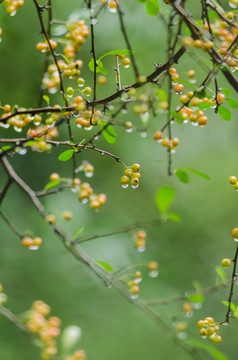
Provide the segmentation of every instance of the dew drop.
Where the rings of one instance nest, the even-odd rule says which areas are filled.
[[[147,136],[147,132],[141,132],[141,134],[140,134],[142,138],[146,138]]]
[[[16,12],[17,11],[14,11],[10,13],[10,16],[13,16],[11,17],[15,16]]]
[[[97,136],[94,136],[94,140],[98,140],[99,138],[98,134]]]
[[[200,302],[196,303],[192,303],[194,304],[192,305],[195,310],[198,310],[202,308],[202,303]]]
[[[7,129],[8,127],[9,129],[10,125],[11,124],[5,123],[0,122],[0,126]]]
[[[131,299],[136,300],[138,298],[138,294],[131,294]]]
[[[188,81],[193,84],[195,84],[197,81],[197,79],[193,78],[195,79],[189,79]]]
[[[17,148],[16,151],[19,155],[25,155],[27,152],[27,148],[21,147],[19,148]]]
[[[183,91],[177,92],[175,90],[175,94],[179,95],[183,93]]]
[[[14,130],[17,132],[22,132],[22,128],[15,126],[14,125]]]
[[[83,128],[88,131],[92,129],[94,127],[92,126],[88,126]]]
[[[53,88],[55,87],[48,89],[48,92],[51,94],[55,94],[57,92],[57,88]]]
[[[103,156],[104,156],[104,152],[101,152],[100,155]]]
[[[193,311],[188,311],[185,313],[185,317],[190,318],[193,316]]]
[[[129,128],[131,129],[126,129],[127,134],[128,133],[131,133],[133,130],[133,128]]]
[[[228,2],[228,3],[231,8],[236,9],[238,5],[236,4],[231,3],[233,2]]]
[[[83,198],[85,199],[82,199],[81,203],[82,201],[82,204],[87,204],[88,202],[88,198]]]
[[[194,126],[198,126],[198,122],[192,122],[193,127]]]
[[[73,193],[77,193],[79,189],[80,188],[71,188],[71,190]]]
[[[138,188],[139,184],[135,185],[132,185],[133,190],[134,189]],[[138,251],[139,251],[139,250],[138,249]],[[143,250],[142,249],[142,251],[143,251]]]
[[[136,248],[136,251],[140,253],[144,251],[146,248],[146,246],[140,246]],[[133,187],[133,186],[132,185],[132,187]]]
[[[128,184],[122,184],[122,188],[127,188],[128,186]]]
[[[95,18],[93,18],[90,23],[91,25],[95,25],[98,24],[98,20]]]
[[[92,178],[94,174],[93,172],[85,172],[85,176],[89,178]]]
[[[159,273],[159,271],[157,270],[152,270],[154,271],[149,271],[148,275],[152,278],[154,278],[158,277]]]
[[[187,337],[187,333],[185,332],[179,332],[176,334],[177,338],[178,338],[182,340],[186,339]]]
[[[33,250],[34,251],[39,249],[39,246],[35,245],[31,245],[29,248],[29,250]]]

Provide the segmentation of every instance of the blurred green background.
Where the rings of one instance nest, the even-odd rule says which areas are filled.
[[[205,287],[214,284],[216,276],[215,268],[224,257],[232,258],[235,251],[235,245],[230,232],[237,225],[237,195],[228,182],[228,176],[237,174],[237,124],[234,110],[232,122],[226,122],[208,109],[208,125],[203,128],[175,124],[172,129],[173,135],[180,139],[180,144],[173,158],[173,168],[188,167],[202,171],[211,177],[210,182],[191,174],[189,184],[182,184],[175,176],[167,177],[167,157],[165,148],[153,141],[153,132],[164,124],[165,119],[163,115],[155,117],[145,139],[135,132],[128,134],[122,127],[116,128],[119,138],[113,146],[100,139],[97,146],[120,156],[127,165],[137,162],[141,165],[142,178],[139,189],[122,189],[120,182],[123,168],[111,158],[90,151],[81,153],[78,157],[78,163],[85,159],[95,165],[95,175],[90,181],[96,193],[105,192],[109,199],[98,213],[79,203],[76,195],[69,190],[42,200],[48,211],[55,212],[59,225],[72,234],[80,226],[84,226],[83,235],[99,233],[140,221],[151,221],[159,216],[154,200],[156,189],[164,184],[176,188],[176,199],[171,209],[182,217],[182,223],[168,222],[162,226],[147,229],[148,239],[146,251],[138,254],[134,248],[131,234],[123,234],[96,240],[83,245],[84,249],[95,259],[107,262],[116,270],[125,265],[144,262],[152,259],[159,260],[160,276],[154,280],[149,278],[142,267],[144,278],[141,288],[141,298],[146,300],[171,296],[193,289],[192,281],[197,280]],[[71,324],[81,327],[83,334],[79,347],[85,349],[88,359],[107,360],[135,359],[139,360],[172,359],[185,360],[191,358],[172,342],[169,336],[115,290],[106,288],[92,273],[70,255],[39,216],[25,195],[13,185],[3,203],[2,209],[20,230],[30,229],[43,238],[44,243],[40,250],[32,252],[22,247],[19,240],[1,220],[0,280],[8,297],[7,307],[17,314],[29,309],[33,300],[40,299],[51,305],[52,315],[62,318],[63,328]],[[43,56],[34,49],[41,38],[37,15],[32,1],[26,1],[25,5],[13,18],[7,15],[2,4],[0,8],[0,25],[3,29],[3,38],[0,47],[0,99],[2,104],[16,104],[27,107],[34,107],[38,105],[40,81],[43,69]],[[154,63],[166,62],[166,27],[162,20],[146,16],[143,4],[121,0],[121,5],[125,13],[125,22],[141,74],[148,74],[154,70]],[[57,158],[62,149],[53,149],[51,155],[28,152],[25,156],[17,155],[10,160],[19,174],[35,190],[42,189],[48,181],[49,173],[56,172],[65,177],[71,177],[71,164],[59,162]],[[212,315],[216,321],[223,321],[226,309],[220,301],[227,300],[228,292],[227,288],[206,296],[203,307],[187,320],[181,310],[182,301],[173,305],[156,306],[158,312],[172,327],[172,317],[188,322],[188,335],[200,341],[196,321]],[[39,359],[39,353],[26,336],[6,319],[0,316],[0,359],[5,360],[15,359],[20,360]],[[111,50],[126,48],[120,31],[117,14],[106,12],[98,18],[99,22],[95,27],[96,52],[98,57]],[[229,326],[221,329],[223,340],[219,347],[231,359],[237,359],[237,323],[234,319]],[[70,0],[66,1],[53,1],[55,19],[65,20],[76,8],[80,10],[82,1]],[[191,68],[196,69],[198,82],[202,81],[205,75],[189,55],[185,55],[176,68],[181,78],[186,79],[186,71]],[[99,91],[99,97],[115,92],[114,65],[112,58],[106,57],[104,66],[109,70],[108,85]],[[86,66],[91,57],[89,38],[79,55],[84,62],[82,75],[92,85],[92,75]],[[133,72],[128,69],[122,69],[122,82],[129,85],[133,80]],[[142,127],[141,120],[130,112],[120,118]],[[74,217],[71,223],[64,223],[60,216],[64,209],[73,211]],[[200,4],[187,1],[196,16],[200,17]],[[82,130],[76,129],[76,142],[89,135]],[[0,137],[13,136],[11,132],[0,128]],[[6,179],[2,167],[0,173],[1,189]],[[229,88],[224,78],[219,77],[219,86]],[[238,291],[235,286],[234,302],[237,303]],[[61,101],[54,95],[52,103]],[[232,274],[228,268],[228,278]],[[210,358],[204,353],[204,359]]]

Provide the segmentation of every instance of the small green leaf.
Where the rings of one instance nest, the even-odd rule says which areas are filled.
[[[60,184],[60,180],[53,180],[55,181],[50,181],[49,183],[45,185],[44,190],[48,190],[54,187],[55,187]]]
[[[175,190],[173,188],[165,186],[162,186],[157,190],[155,198],[155,202],[161,214],[163,214],[167,213],[168,210],[174,199],[175,194]]]
[[[108,74],[107,70],[103,67],[103,63],[99,60],[97,62],[96,71],[97,73],[101,73],[106,76]],[[90,70],[93,72],[94,72],[94,60],[92,57],[88,65]]]
[[[175,222],[180,222],[181,220],[180,214],[179,216],[177,213],[171,213],[173,212],[167,214],[167,215],[169,219]]]
[[[175,111],[170,111],[171,116],[175,118],[178,123],[183,123],[184,121],[184,119],[182,115]]]
[[[167,101],[168,97],[167,93],[163,90],[162,89],[158,89],[157,92],[158,96],[160,101]]]
[[[184,183],[188,183],[189,181],[189,177],[187,173],[182,169],[176,169],[175,172],[176,175],[180,181]]]
[[[232,91],[231,90],[226,88],[222,88],[221,91],[227,96],[231,96],[232,95]]]
[[[237,309],[235,304],[234,303],[230,303],[230,309],[235,313]],[[229,302],[227,301],[222,301],[223,304],[227,307],[229,307]]]
[[[204,110],[209,108],[214,104],[207,102],[200,102],[199,105],[198,104],[200,110]]]
[[[117,134],[114,129],[112,125],[108,125],[102,132],[103,135],[105,139],[108,143],[113,144],[115,143],[117,138]],[[104,128],[105,125],[102,125],[101,123],[101,127]]]
[[[118,50],[113,50],[106,53],[101,56],[98,60],[100,60],[105,57],[109,55],[129,55],[134,54],[134,52],[126,49],[116,49]]]
[[[112,266],[105,262],[101,261],[95,261],[95,263],[100,265],[101,266],[107,271],[111,273],[113,272],[113,270]]]
[[[141,3],[144,3],[148,0],[136,0]]]
[[[228,103],[230,107],[235,109],[238,108],[238,101],[232,98],[226,98],[226,102]]]
[[[231,112],[224,106],[222,105],[221,104],[218,108],[218,112],[223,119],[227,121],[230,121],[232,118]]]
[[[61,344],[61,348],[63,353],[65,354],[69,354],[75,350],[81,337],[82,332],[80,328],[77,326],[72,325],[70,326],[69,326],[64,329],[60,338]]]
[[[7,146],[1,146],[1,150],[4,151],[5,151],[9,150],[13,147],[11,146],[5,145]]]
[[[187,296],[188,300],[193,303],[200,303],[204,302],[204,295],[202,294],[189,294],[188,292]]]
[[[74,240],[83,232],[84,228],[84,226],[80,226],[75,232],[72,237],[73,241]]]
[[[206,352],[216,360],[229,360],[229,359],[226,355],[216,348],[213,347],[213,346],[206,342],[202,342],[191,338],[183,340],[185,343],[196,348],[205,350]]]
[[[207,175],[201,172],[194,169],[189,168],[185,168],[183,169],[191,172],[201,177],[202,177],[207,180],[210,180],[210,177]]]
[[[200,283],[196,280],[195,279],[192,283],[194,288],[197,290],[201,289],[202,287]]]
[[[63,152],[58,156],[58,160],[63,161],[68,161],[72,157],[75,150],[74,149],[71,149],[67,150]]]
[[[148,0],[146,4],[146,8],[147,14],[151,16],[155,16],[158,15],[159,11],[159,5],[158,0]]]
[[[191,35],[192,34],[190,29],[188,28],[190,27],[186,27],[185,30],[184,30],[187,35]]]
[[[215,269],[216,272],[218,276],[217,282],[220,283],[222,283],[226,281],[227,279],[227,275],[224,269],[222,269],[224,268],[220,266],[216,266]]]
[[[45,95],[43,95],[43,98],[46,102],[48,106],[50,103],[50,101],[49,96]]]

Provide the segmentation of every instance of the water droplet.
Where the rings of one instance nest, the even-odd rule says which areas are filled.
[[[14,125],[14,130],[17,132],[21,132],[22,130],[22,128],[15,126]]]
[[[40,122],[34,122],[35,127],[36,126],[40,125]]]
[[[147,132],[141,132],[141,134],[140,134],[142,138],[146,138],[147,136]]]
[[[185,317],[190,318],[193,316],[193,311],[188,311],[185,313]]]
[[[127,134],[128,133],[131,133],[133,130],[133,128],[129,128],[131,129],[126,129]]]
[[[154,271],[149,271],[148,275],[152,278],[154,278],[158,277],[159,273],[159,271],[157,270],[152,270]]]
[[[140,246],[136,248],[136,251],[140,253],[141,252],[143,252],[146,248],[146,246]],[[133,186],[132,185],[132,187],[133,187]]]
[[[0,126],[7,129],[8,127],[9,129],[10,125],[11,124],[5,123],[0,122]]]
[[[128,186],[128,184],[122,184],[123,189],[124,188],[127,188]]]
[[[194,126],[198,126],[198,122],[192,122],[193,127]]]
[[[71,190],[73,193],[77,193],[79,189],[80,188],[71,188]]]
[[[172,85],[177,85],[178,83],[178,81],[172,81]],[[172,89],[170,89],[170,92],[172,92]]]
[[[89,178],[93,177],[94,173],[92,172],[85,172],[85,176]]]
[[[177,151],[174,149],[172,149],[170,150],[171,154],[173,154]]]
[[[83,198],[85,199],[82,199],[81,203],[82,201],[82,204],[87,204],[88,202],[88,198]]]
[[[49,88],[48,91],[50,94],[55,94],[57,92],[57,88],[55,87],[51,88]]]
[[[101,152],[100,155],[103,156],[104,156],[104,152]]]
[[[149,118],[149,112],[144,112],[146,113],[141,114],[140,117],[143,123],[147,123]]]
[[[228,324],[228,322],[224,322],[223,324],[222,322],[222,325],[227,326]]]
[[[195,79],[189,79],[188,81],[193,84],[195,84],[197,81],[197,79],[193,78]]]
[[[139,184],[135,185],[130,186],[134,189],[138,188]],[[138,251],[139,251],[139,250],[138,249]],[[142,251],[143,251],[143,250],[142,249]]]
[[[34,251],[39,249],[39,246],[35,245],[31,245],[29,248],[29,250],[33,250]]]
[[[231,8],[236,9],[238,5],[236,4],[231,3],[233,2],[228,2],[228,3]]]
[[[98,134],[97,136],[94,136],[94,140],[98,140],[99,138]]]
[[[88,131],[92,129],[94,127],[92,126],[88,126],[83,128]]]
[[[136,300],[138,298],[138,294],[131,294],[131,299]]]
[[[15,16],[16,12],[17,11],[14,11],[10,13],[10,16],[13,16],[11,17]]]
[[[81,128],[83,127],[79,124],[77,124],[75,125],[79,128]]]
[[[183,93],[183,91],[177,92],[175,90],[175,94],[179,95]]]
[[[91,20],[90,24],[93,25],[94,25],[98,24],[98,20],[95,18],[91,19]]]
[[[127,114],[128,112],[129,111],[125,108],[124,107],[121,111],[121,114]]]
[[[121,95],[121,100],[127,102],[131,100],[131,99],[127,92],[123,92]]]
[[[178,338],[182,340],[186,339],[187,337],[187,333],[185,332],[179,332],[176,334],[177,338]]]
[[[25,155],[27,152],[27,148],[21,147],[17,148],[16,147],[16,152],[20,155]]]
[[[196,303],[193,303],[192,305],[195,310],[198,310],[202,308],[202,303],[200,302]]]
[[[238,239],[234,238],[234,241],[237,242],[238,242]]]

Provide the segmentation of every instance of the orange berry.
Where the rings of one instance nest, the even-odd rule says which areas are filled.
[[[153,137],[155,141],[160,141],[162,139],[163,135],[163,133],[161,131],[157,131],[155,132]]]
[[[237,183],[237,178],[234,176],[230,176],[229,179],[229,183],[233,185]]]
[[[185,87],[181,84],[176,84],[175,86],[174,84],[174,89],[177,94],[181,94],[183,92],[184,88]]]
[[[24,237],[22,240],[22,245],[28,248],[34,244],[32,243],[34,243],[32,238],[28,237]]]
[[[234,239],[238,239],[238,228],[234,228],[232,231],[232,235]]]

